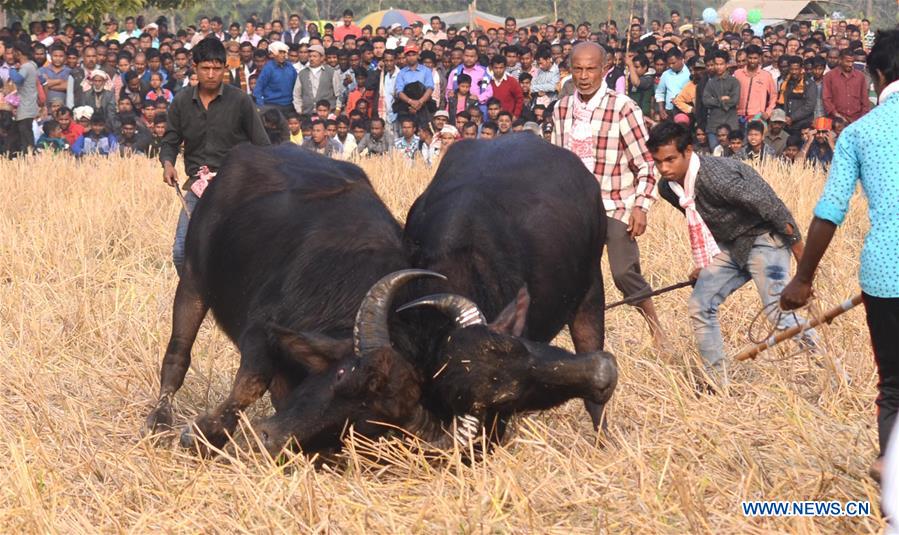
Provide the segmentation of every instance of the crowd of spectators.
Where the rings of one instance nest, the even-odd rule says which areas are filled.
[[[336,24],[306,24],[298,13],[281,20],[225,23],[220,17],[201,17],[198,23],[173,32],[165,17],[149,23],[140,17],[106,21],[102,28],[41,20],[0,29],[0,150],[9,156],[28,151],[69,151],[76,155],[137,153],[156,158],[167,126],[167,109],[175,96],[197,86],[190,50],[204,37],[222,39],[227,51],[226,80],[253,97],[272,143],[289,142],[337,158],[395,152],[431,163],[456,139],[487,139],[521,130],[552,138],[552,110],[557,100],[575,91],[567,60],[573,46],[581,41],[594,41],[606,47],[605,88],[628,96],[637,103],[648,126],[670,119],[693,129],[697,151],[755,161],[771,158],[829,164],[839,131],[872,108],[871,80],[864,64],[874,36],[867,19],[857,26],[840,22],[829,32],[814,30],[810,22],[765,27],[763,36],[746,26],[729,32],[699,23],[686,25],[675,10],[663,21],[634,17],[622,31],[615,22],[573,24],[563,20],[520,28],[512,16],[498,29],[446,27],[438,16],[406,27],[396,24],[386,27],[357,26],[349,9]]]

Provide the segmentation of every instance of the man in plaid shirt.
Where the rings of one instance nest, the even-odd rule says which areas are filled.
[[[596,43],[581,43],[571,53],[571,72],[576,88],[575,94],[563,98],[556,104],[553,114],[554,129],[552,142],[575,153],[599,181],[608,218],[606,243],[613,280],[625,297],[650,293],[652,289],[641,274],[636,238],[645,232],[648,211],[655,198],[654,190],[656,185],[652,167],[652,159],[645,143],[648,136],[639,107],[630,99],[611,91],[600,91],[606,64],[606,50]],[[652,300],[646,299],[636,304],[647,320],[656,346],[662,348],[666,343]]]

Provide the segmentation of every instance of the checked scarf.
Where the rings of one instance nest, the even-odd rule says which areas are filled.
[[[693,259],[696,267],[702,269],[711,264],[714,257],[721,252],[712,235],[695,206],[695,186],[700,164],[699,156],[694,152],[691,157],[683,188],[678,182],[670,181],[669,185],[674,193],[678,195],[680,207],[684,208],[689,230],[689,237]]]

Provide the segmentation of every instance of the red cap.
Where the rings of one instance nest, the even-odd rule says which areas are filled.
[[[830,131],[832,128],[832,119],[825,117],[819,117],[814,120],[812,127],[816,130],[823,131]]]
[[[420,50],[418,46],[413,44],[409,44],[404,47],[404,55],[411,53],[420,53]]]

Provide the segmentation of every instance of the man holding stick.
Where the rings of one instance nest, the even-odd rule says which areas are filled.
[[[640,109],[633,101],[610,90],[601,90],[606,69],[606,50],[598,44],[589,42],[576,45],[571,54],[571,70],[576,89],[575,94],[562,98],[556,105],[553,114],[553,143],[574,152],[599,181],[608,220],[606,242],[613,282],[626,297],[649,294],[652,290],[641,274],[637,238],[645,232],[648,211],[655,199],[655,183],[650,156],[645,144],[647,134]],[[666,343],[652,299],[646,298],[635,304],[647,321],[656,347],[663,350]]]
[[[686,215],[695,270],[689,276],[697,281],[689,302],[689,311],[699,350],[710,378],[720,387],[728,385],[723,342],[718,317],[718,308],[726,298],[750,280],[755,283],[770,321],[781,331],[805,322],[792,314],[782,314],[774,307],[789,273],[791,252],[797,260],[803,252],[803,243],[793,216],[763,178],[751,167],[735,159],[696,155],[689,129],[677,123],[667,122],[654,127],[647,144],[658,170],[664,180],[660,182],[660,195]],[[816,348],[815,333],[811,330],[803,333],[802,343]]]
[[[199,81],[196,87],[178,93],[168,111],[168,121],[166,131],[161,142],[160,157],[163,167],[163,180],[167,185],[178,188],[178,179],[175,163],[182,143],[184,143],[184,158],[188,180],[185,185],[184,208],[179,218],[173,249],[173,261],[180,277],[183,269],[184,257],[184,244],[189,222],[189,210],[193,210],[201,198],[190,187],[195,183],[202,168],[206,168],[213,173],[217,171],[229,151],[237,144],[248,141],[258,145],[270,145],[269,140],[252,99],[239,88],[223,83],[226,59],[226,51],[221,41],[212,36],[200,41],[191,51]]]
[[[899,201],[899,138],[885,133],[894,130],[899,121],[899,56],[895,53],[899,46],[899,30],[879,32],[868,59],[868,66],[879,96],[879,106],[844,129],[838,139],[828,179],[815,211],[809,230],[808,247],[799,262],[796,275],[781,295],[781,304],[785,311],[803,306],[808,302],[816,269],[835,233],[836,227],[843,222],[856,187],[859,181],[867,197],[870,226],[862,252],[859,278],[878,375],[877,417],[880,453],[870,469],[871,476],[879,482],[883,464],[882,460],[899,408],[899,263],[899,219],[896,212]]]

